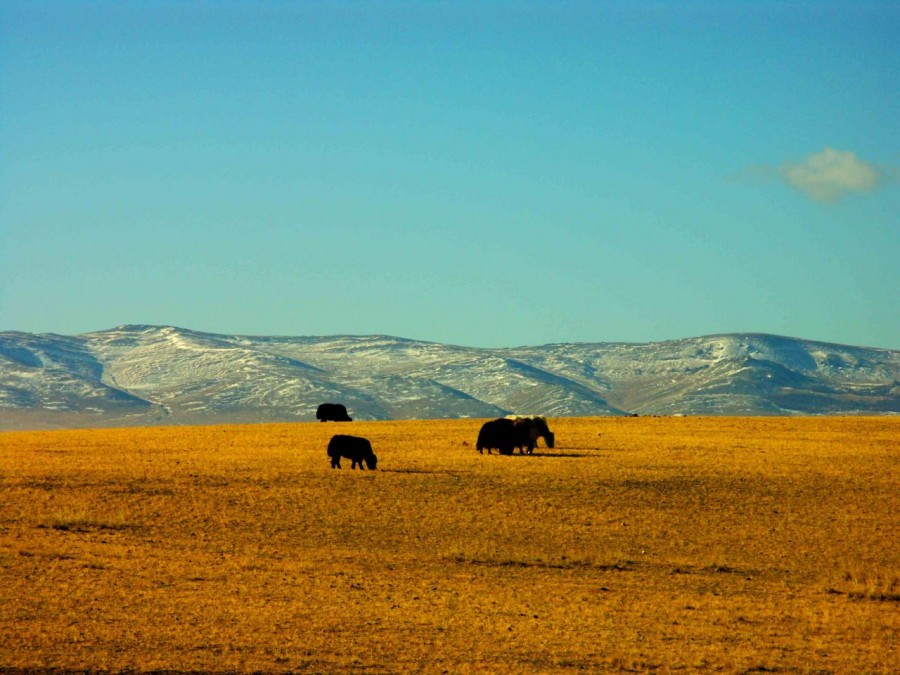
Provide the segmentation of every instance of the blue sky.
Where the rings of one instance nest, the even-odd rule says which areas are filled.
[[[212,332],[269,335],[382,334],[484,347],[564,342],[652,341],[726,332],[764,332],[874,347],[900,348],[900,2],[228,2],[5,2],[0,7],[0,329],[73,334],[133,323],[174,325]]]

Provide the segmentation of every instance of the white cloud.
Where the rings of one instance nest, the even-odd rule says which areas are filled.
[[[881,180],[881,174],[875,166],[859,158],[855,153],[826,147],[823,151],[809,155],[798,162],[789,162],[779,166],[779,174],[790,186],[800,191],[812,199],[823,202],[833,202],[850,193],[864,193],[873,191],[878,187]]]
[[[885,171],[862,159],[851,151],[844,151],[826,147],[820,152],[811,154],[798,161],[786,162],[778,166],[768,165],[755,165],[746,167],[731,177],[740,181],[759,184],[777,180],[802,193],[811,199],[825,203],[832,203],[849,194],[873,192],[886,182],[893,182],[893,176],[890,169]]]

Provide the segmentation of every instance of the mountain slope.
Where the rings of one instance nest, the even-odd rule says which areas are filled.
[[[900,414],[900,352],[831,344],[759,334],[722,335],[646,344],[560,344],[508,349],[475,349],[382,336],[266,337],[215,335],[172,327],[122,326],[115,329],[77,336],[39,335],[17,332],[0,333],[0,428],[313,420],[316,407],[323,401],[342,401],[358,419],[465,417],[493,417],[513,412],[565,416],[641,414]]]

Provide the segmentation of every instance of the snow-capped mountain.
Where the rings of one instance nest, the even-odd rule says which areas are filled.
[[[645,344],[561,344],[503,349],[467,348],[385,336],[259,337],[208,334],[179,328],[133,325],[76,336],[0,332],[0,429],[74,426],[99,426],[313,420],[317,406],[325,401],[344,402],[355,419],[491,417],[514,413],[566,416],[674,414],[900,414],[900,351],[846,346],[759,334],[721,335]]]

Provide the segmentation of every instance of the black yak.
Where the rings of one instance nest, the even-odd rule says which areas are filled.
[[[352,460],[351,469],[355,469],[358,465],[361,470],[365,469],[363,462],[371,471],[377,468],[377,458],[373,451],[369,440],[361,437],[346,435],[334,435],[328,445],[327,453],[331,460],[331,468],[341,468],[340,461],[341,457]]]
[[[329,421],[342,422],[348,422],[353,420],[348,414],[346,407],[342,404],[330,403],[324,403],[319,405],[316,414],[316,418],[323,422]]]
[[[511,455],[515,446],[516,437],[515,434],[515,423],[513,420],[500,418],[484,423],[479,432],[477,442],[477,449],[481,455],[486,448],[491,455],[492,448],[497,448],[502,455]]]
[[[511,419],[514,423],[515,445],[521,453],[526,452],[531,455],[536,446],[539,438],[543,437],[548,448],[553,448],[555,443],[555,435],[550,431],[545,417],[539,416],[533,417],[515,417]]]

